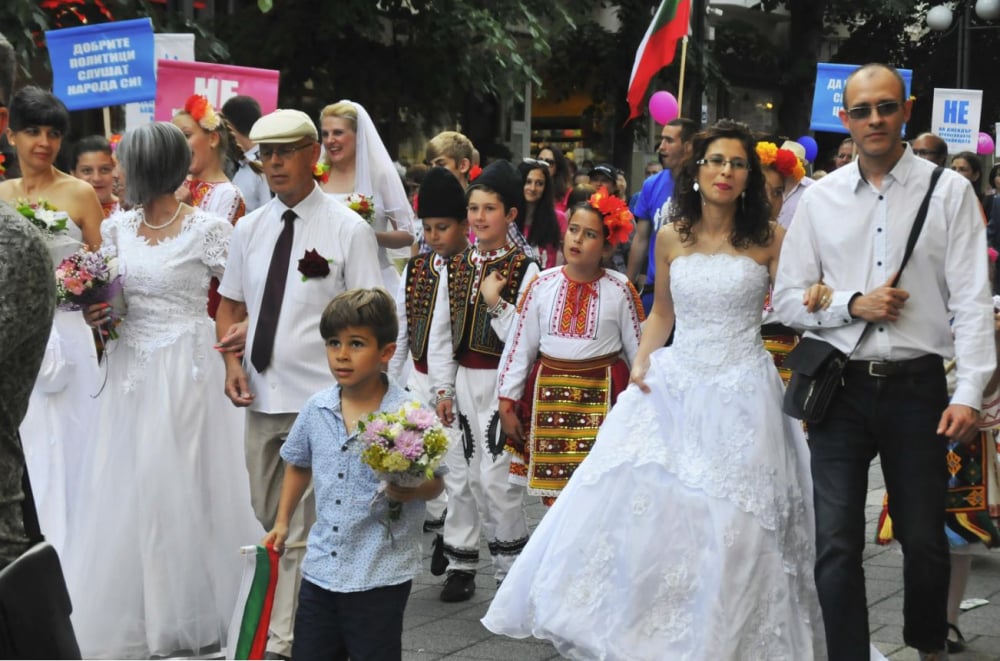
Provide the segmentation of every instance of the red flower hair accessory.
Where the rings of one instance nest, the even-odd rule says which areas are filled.
[[[215,131],[219,126],[221,121],[219,116],[206,97],[198,94],[188,97],[183,110],[188,114],[206,131]]]
[[[599,190],[590,197],[588,203],[601,214],[604,224],[608,231],[608,240],[610,244],[615,245],[627,241],[634,227],[633,221],[634,217],[625,202],[616,196],[610,195],[606,186],[601,186]]]
[[[805,176],[805,170],[795,153],[790,150],[779,148],[772,142],[758,142],[755,149],[763,167],[771,167],[785,178],[790,178],[797,183]]]

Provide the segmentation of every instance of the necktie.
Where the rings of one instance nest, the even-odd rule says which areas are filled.
[[[289,209],[282,214],[284,226],[273,251],[267,275],[251,353],[251,362],[259,374],[263,372],[271,362],[276,331],[287,278],[294,233],[294,221],[297,217],[295,212]]]

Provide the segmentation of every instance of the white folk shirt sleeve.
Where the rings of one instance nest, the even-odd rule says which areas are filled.
[[[523,297],[519,301],[520,310],[517,314],[516,322],[505,344],[498,368],[498,397],[519,401],[522,396],[527,375],[538,355],[543,322],[542,315],[549,313],[548,301],[537,296],[540,280],[534,278],[526,279],[529,283]]]
[[[458,365],[454,352],[452,342],[450,304],[448,292],[448,274],[447,267],[443,265],[441,271],[435,303],[430,325],[427,354],[429,380],[432,386],[432,401],[437,397],[437,393],[443,390],[453,394]]]
[[[402,376],[407,360],[409,360],[408,327],[405,298],[409,264],[404,269],[395,298],[398,329],[395,352],[389,363],[388,371],[389,377],[398,382]]]
[[[507,304],[499,315],[490,320],[491,326],[499,339],[505,343],[515,323],[517,316],[516,305]],[[519,288],[516,300],[520,301],[529,284],[539,274],[539,268],[536,262],[532,262],[528,264],[521,282]]]
[[[840,168],[810,187],[803,196],[783,244],[773,304],[783,322],[850,353],[866,323],[850,317],[846,309],[853,295],[867,293],[889,282],[901,264],[906,242],[935,166],[907,151],[883,179],[880,191],[862,178],[856,162]],[[983,390],[996,364],[985,235],[975,196],[968,182],[956,173],[944,170],[932,196],[924,227],[898,285],[910,294],[897,321],[875,323],[851,358],[861,360],[906,360],[929,354],[957,358],[958,384],[951,402],[979,408]],[[835,291],[830,309],[818,314],[807,314],[802,303],[803,290],[821,280]]]

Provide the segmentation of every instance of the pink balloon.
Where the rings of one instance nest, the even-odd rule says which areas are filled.
[[[977,154],[982,155],[986,155],[993,154],[995,145],[994,141],[990,135],[984,132],[980,132],[978,137]]]
[[[678,117],[679,111],[677,100],[674,95],[669,92],[663,91],[657,91],[651,97],[649,103],[649,108],[650,114],[657,123],[661,124],[665,124]]]

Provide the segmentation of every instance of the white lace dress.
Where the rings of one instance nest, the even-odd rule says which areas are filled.
[[[73,624],[85,658],[135,658],[212,652],[225,637],[241,577],[240,546],[259,542],[264,532],[252,513],[243,447],[244,414],[223,395],[224,365],[214,349],[214,325],[204,311],[210,275],[222,275],[232,226],[224,219],[198,211],[184,219],[179,235],[153,246],[137,234],[141,212],[132,211],[115,214],[101,225],[104,245],[117,247],[128,313],[119,328],[120,339],[108,345],[109,382],[98,400],[99,416],[91,450],[84,462],[77,501],[78,515],[71,523],[64,565],[74,607]]]
[[[70,495],[74,490],[80,462],[91,441],[88,436],[97,406],[94,399],[101,388],[102,374],[97,358],[97,350],[92,332],[79,311],[56,310],[43,361],[31,395],[27,412],[19,429],[42,532],[59,553],[63,552],[67,531],[67,523],[74,513]],[[62,260],[83,247],[81,229],[69,219],[66,233],[45,237],[54,270]]]
[[[767,269],[748,257],[691,255],[675,259],[670,272],[677,322],[674,344],[653,354],[646,382],[652,390],[646,395],[633,386],[623,392],[601,428],[595,446],[541,522],[502,585],[483,621],[491,631],[516,637],[534,636],[551,640],[561,654],[573,659],[806,661],[826,657],[821,615],[813,579],[814,539],[808,451],[799,423],[781,414],[782,383],[760,337],[760,315],[769,280]]]

